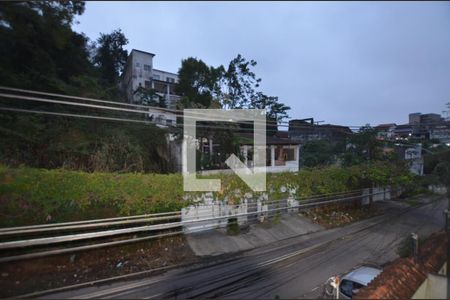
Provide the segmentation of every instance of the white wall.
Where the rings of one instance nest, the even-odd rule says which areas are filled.
[[[168,77],[173,78],[175,81],[175,83],[178,83],[178,75],[175,73],[168,72],[156,69],[153,69],[153,75],[156,76],[154,77],[159,76],[159,78],[158,80],[166,82]]]
[[[427,278],[421,285],[415,293],[411,299],[447,299],[447,293],[448,279],[446,275],[446,268],[447,262],[442,267],[438,274],[428,274]]]
[[[161,125],[174,126],[176,125],[176,115],[173,113],[167,111],[161,110],[154,108],[149,108],[148,111],[149,111],[148,116],[151,117],[153,116],[152,122],[155,122]],[[171,123],[167,122],[167,120],[171,120]]]

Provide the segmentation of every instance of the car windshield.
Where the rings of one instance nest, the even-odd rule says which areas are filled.
[[[343,280],[340,285],[340,292],[346,296],[350,298],[359,291],[360,288],[364,286],[360,284],[359,283],[348,280]]]

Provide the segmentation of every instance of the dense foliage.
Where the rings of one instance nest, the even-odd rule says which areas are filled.
[[[427,176],[432,178],[431,179],[447,188],[447,195],[450,196],[450,150],[447,148],[440,149],[435,151],[437,152],[427,153],[424,157],[424,173],[429,175]]]
[[[12,168],[0,166],[0,226],[7,226],[76,220],[177,210],[189,204],[203,193],[198,192],[189,194],[184,193],[181,174],[153,174],[131,173],[122,174],[114,173],[90,173],[60,169],[47,170],[26,167]],[[302,170],[298,173],[290,173],[268,174],[267,185],[269,199],[287,198],[290,189],[295,197],[300,198],[318,194],[323,194],[347,191],[368,187],[373,183],[379,185],[401,185],[410,183],[412,178],[406,170],[387,164],[375,164],[370,167],[355,166],[348,168],[333,167]],[[215,199],[238,203],[246,193],[251,197],[259,197],[263,193],[252,193],[246,184],[236,176],[223,174],[213,177],[222,179],[222,190],[214,193]]]
[[[123,70],[128,54],[124,47],[129,42],[121,30],[116,30],[108,34],[101,33],[97,41],[91,41],[84,35],[73,31],[71,26],[77,16],[84,12],[84,1],[37,1],[35,2],[4,2],[0,8],[0,85],[122,102],[125,101],[118,84],[120,75]],[[150,124],[117,122],[89,119],[24,114],[0,111],[0,161],[9,165],[17,165],[24,164],[35,167],[50,168],[65,168],[89,171],[108,171],[171,172],[173,168],[168,157],[168,146],[162,130]],[[144,114],[138,115],[130,113],[17,100],[0,98],[1,105],[21,109],[29,109],[72,114],[131,119],[144,121]],[[142,95],[148,98],[151,106],[152,95]]]

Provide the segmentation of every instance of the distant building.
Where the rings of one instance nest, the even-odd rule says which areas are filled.
[[[133,49],[129,55],[122,78],[122,86],[126,93],[127,99],[129,103],[140,104],[141,100],[135,93],[138,88],[141,87],[155,90],[157,94],[165,99],[167,108],[173,109],[176,108],[176,104],[181,97],[175,93],[175,87],[178,82],[178,76],[177,74],[153,68],[153,59],[155,54],[139,50]]]
[[[423,138],[427,139],[430,138],[430,133],[435,127],[440,125],[444,122],[444,118],[442,118],[440,114],[432,113],[423,114],[419,113],[410,113],[409,116],[409,125],[412,126],[412,136],[419,138]]]
[[[121,85],[126,95],[128,103],[142,105],[142,100],[141,95],[137,92],[139,88],[144,88],[155,92],[155,96],[158,102],[160,98],[164,99],[166,110],[157,105],[150,108],[148,118],[158,124],[169,126],[176,125],[176,114],[169,110],[176,109],[176,103],[180,100],[180,96],[176,94],[175,89],[178,79],[178,74],[160,70],[153,68],[153,59],[156,54],[134,49],[129,54],[125,68],[125,70],[122,75]],[[161,100],[160,105],[163,104]]]
[[[439,125],[434,127],[430,132],[430,139],[439,140],[439,142],[445,144],[450,145],[450,122],[446,122],[445,124]]]
[[[299,143],[287,137],[287,132],[277,132],[277,134],[266,138],[266,171],[270,173],[283,172],[297,172],[299,169],[299,164],[300,148]],[[249,167],[253,167],[253,138],[252,134],[242,133],[239,135],[244,138],[241,142],[241,152],[244,156],[245,164]],[[252,142],[245,142],[250,140]]]
[[[411,137],[413,132],[413,128],[411,125],[407,124],[403,124],[401,125],[397,125],[395,129],[393,130],[395,138],[398,139],[402,139],[409,138]]]
[[[284,172],[297,172],[299,169],[300,147],[299,143],[290,139],[285,131],[278,131],[275,135],[266,137],[266,167],[262,169],[257,168],[253,171],[257,172],[264,171],[269,173]],[[254,156],[253,133],[243,132],[238,132],[237,135],[240,145],[240,153],[243,159],[243,163],[249,168],[254,168]],[[218,151],[217,147],[221,145],[215,143],[212,138],[199,140],[199,150],[208,155],[213,155]],[[200,173],[204,175],[222,173],[232,173],[233,171],[227,167],[224,163],[220,163],[220,165],[213,169],[203,170]]]
[[[410,113],[409,116],[409,125],[419,125],[420,123],[421,117],[421,113]]]
[[[305,143],[309,141],[325,139],[329,141],[336,142],[341,140],[347,136],[353,133],[349,127],[337,125],[328,124],[320,125],[315,125],[313,117],[308,119],[299,120],[297,119],[289,121],[289,126],[288,135],[291,140],[301,143]]]
[[[375,127],[375,129],[377,133],[377,138],[383,140],[389,140],[393,138],[394,138],[395,134],[394,132],[397,125],[394,123],[390,123],[386,124],[381,124]]]

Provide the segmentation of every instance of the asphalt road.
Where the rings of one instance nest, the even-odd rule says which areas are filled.
[[[208,298],[212,297],[229,298],[313,298],[320,297],[324,282],[331,276],[345,273],[360,264],[371,263],[382,265],[396,258],[398,246],[411,232],[427,235],[444,227],[443,211],[447,206],[447,201],[442,198],[431,197],[423,197],[421,206],[411,207],[403,203],[393,202],[385,202],[387,209],[384,215],[355,223],[344,227],[321,231],[284,240],[245,252],[240,253],[225,261],[207,265],[200,264],[186,268],[173,269],[163,274],[133,280],[77,289],[43,296],[47,298],[148,298]]]

